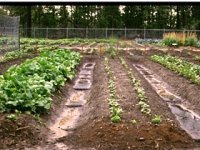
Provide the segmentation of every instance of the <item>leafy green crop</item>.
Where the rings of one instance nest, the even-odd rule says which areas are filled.
[[[152,57],[151,55],[151,60],[152,60],[159,63],[169,69],[176,72],[189,79],[190,79],[193,83],[200,84],[200,66],[183,60],[176,57],[171,56],[167,55],[161,56],[157,55],[153,55]]]
[[[34,38],[35,39],[31,38],[21,38],[20,41],[21,44],[39,45],[49,45],[47,46],[52,45],[70,45],[85,44],[89,44],[102,43],[107,44],[105,43],[114,44],[117,42],[117,39],[113,38],[105,39],[81,39],[77,38],[67,39],[60,39],[54,40],[50,39]]]
[[[18,117],[14,114],[9,114],[11,115],[7,115],[6,118],[12,121],[15,121],[17,118]]]
[[[151,122],[154,124],[160,124],[162,120],[161,121],[161,116],[157,115],[156,115],[152,118]]]
[[[115,84],[113,74],[109,65],[109,60],[106,56],[104,63],[105,69],[107,73],[108,79],[108,84],[110,85],[108,85],[110,93],[110,98],[108,99],[110,108],[111,116],[111,121],[115,123],[117,123],[121,121],[122,108],[119,105],[117,101],[116,87]]]
[[[138,100],[139,101],[137,105],[139,105],[140,109],[141,112],[148,115],[151,113],[150,105],[147,104],[148,102],[145,92],[142,86],[141,85],[140,80],[135,79],[134,75],[133,75],[132,71],[127,64],[123,58],[124,57],[119,57],[121,63],[125,68],[127,71],[128,76],[130,79],[135,90],[137,94]]]
[[[44,51],[37,57],[26,61],[20,65],[15,65],[10,67],[4,74],[0,76],[0,112],[16,110],[15,109],[23,111],[30,111],[33,113],[41,113],[49,109],[51,105],[52,101],[51,97],[53,92],[59,88],[59,87],[64,85],[65,81],[73,78],[75,74],[74,70],[76,66],[80,60],[80,54],[76,52],[72,52],[68,50],[60,49],[54,51]]]

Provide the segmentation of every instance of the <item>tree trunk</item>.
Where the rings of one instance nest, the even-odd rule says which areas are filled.
[[[31,12],[32,7],[31,6],[27,6],[27,17],[26,15],[27,21],[27,30],[28,28],[27,35],[29,37],[31,37],[31,33],[32,23],[32,12],[31,14],[32,10]]]
[[[180,6],[177,6],[177,10],[176,8],[177,13],[176,24],[176,28],[179,29],[180,27]]]

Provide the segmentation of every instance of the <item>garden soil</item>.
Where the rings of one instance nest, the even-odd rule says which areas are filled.
[[[135,56],[133,57],[128,54],[124,56],[136,79],[140,79],[146,93],[151,110],[152,110],[151,115],[145,115],[141,113],[137,104],[137,96],[128,77],[125,69],[117,58],[113,59],[110,59],[109,64],[114,75],[119,103],[123,110],[122,117],[122,122],[118,123],[112,123],[110,119],[110,112],[108,102],[109,95],[107,75],[104,68],[104,58],[95,55],[85,56],[77,69],[77,73],[84,62],[94,61],[96,64],[94,71],[94,76],[92,88],[88,93],[87,98],[87,102],[83,107],[82,113],[75,130],[66,136],[51,141],[48,138],[51,132],[47,127],[47,124],[54,121],[59,114],[64,109],[64,105],[69,97],[70,91],[74,84],[74,80],[68,83],[53,95],[54,102],[53,106],[49,114],[43,114],[41,123],[29,115],[22,115],[14,122],[5,118],[6,114],[2,114],[0,118],[0,145],[1,145],[0,149],[8,149],[12,148],[21,149],[85,149],[98,149],[105,150],[112,149],[121,150],[126,149],[141,150],[145,149],[149,150],[154,149],[190,149],[200,147],[199,143],[191,139],[186,132],[181,129],[178,123],[165,102],[160,98],[148,83],[132,66],[133,63],[140,63],[147,67],[161,76],[165,82],[166,82],[175,89],[178,94],[186,99],[191,103],[191,107],[196,111],[200,112],[198,108],[199,104],[198,103],[200,88],[184,78],[166,69],[162,66],[151,61],[148,56]],[[162,123],[158,125],[151,124],[151,118],[155,115],[160,115],[162,119]],[[131,122],[133,119],[137,121],[137,125]]]

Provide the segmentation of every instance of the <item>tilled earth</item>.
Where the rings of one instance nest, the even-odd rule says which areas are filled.
[[[64,109],[63,105],[67,100],[69,96],[70,90],[73,86],[74,80],[68,83],[57,92],[53,98],[54,102],[53,106],[49,114],[44,114],[41,121],[45,123],[43,124],[39,123],[33,118],[27,119],[27,115],[22,116],[22,121],[14,122],[5,119],[5,114],[1,115],[3,119],[0,119],[0,133],[1,137],[0,144],[1,145],[0,149],[12,148],[43,149],[100,149],[104,150],[111,149],[140,149],[189,149],[198,148],[200,145],[189,136],[185,131],[181,129],[178,123],[165,102],[159,97],[146,80],[133,68],[132,64],[137,63],[142,64],[158,74],[166,82],[175,89],[176,92],[182,97],[189,101],[192,109],[200,113],[198,99],[200,90],[199,86],[193,84],[186,79],[164,68],[164,67],[149,60],[149,58],[144,56],[134,56],[134,57],[124,54],[125,59],[136,79],[139,79],[146,93],[150,107],[152,111],[150,116],[142,114],[137,106],[138,100],[136,94],[125,69],[121,64],[118,58],[110,59],[109,64],[114,75],[119,103],[123,110],[122,117],[122,122],[118,123],[111,123],[110,116],[110,112],[108,102],[109,95],[107,74],[106,74],[103,62],[104,62],[104,57],[94,56],[85,56],[78,70],[83,63],[91,61],[96,62],[96,65],[94,71],[94,78],[92,87],[87,96],[87,102],[83,107],[83,111],[75,129],[69,135],[50,141],[48,138],[50,132],[44,124],[55,120],[58,115]],[[161,116],[162,120],[161,124],[155,125],[151,123],[151,117],[157,114]],[[137,120],[137,124],[133,125],[130,121],[134,119]],[[33,129],[28,127],[32,125]],[[11,125],[15,128],[12,130]],[[18,124],[23,124],[20,126],[16,124]],[[25,120],[29,120],[25,123]],[[15,134],[11,136],[14,132]]]

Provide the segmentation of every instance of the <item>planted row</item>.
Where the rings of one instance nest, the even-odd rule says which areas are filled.
[[[104,61],[105,70],[106,70],[108,78],[109,90],[110,95],[109,100],[108,98],[110,108],[111,116],[111,121],[116,123],[121,121],[122,108],[119,105],[117,101],[116,86],[114,80],[113,74],[109,65],[109,59],[106,57]]]
[[[147,96],[146,98],[145,92],[142,86],[141,85],[141,84],[140,80],[135,79],[134,75],[133,75],[132,71],[128,66],[124,59],[121,57],[119,57],[121,63],[125,68],[127,72],[128,76],[129,77],[134,88],[137,94],[138,100],[138,104],[136,105],[139,105],[140,109],[141,112],[145,114],[150,114],[151,112],[150,105],[148,103]]]
[[[40,38],[36,39],[30,38],[21,38],[20,41],[21,44],[25,44],[38,45],[68,45],[85,44],[90,44],[94,43],[92,44],[99,43],[116,43],[117,41],[118,40],[113,38],[107,39],[86,39],[76,38],[60,39],[55,40],[49,39],[44,39]]]
[[[200,66],[175,57],[167,55],[161,56],[157,55],[153,55],[152,57],[151,55],[151,60],[155,61],[169,69],[176,72],[180,74],[188,79],[190,79],[193,83],[200,84]]]
[[[41,46],[30,46],[30,47],[25,45],[23,46],[21,46],[20,50],[16,50],[5,53],[0,59],[0,62],[5,62],[15,59],[24,57],[29,56],[33,53],[40,52],[44,50],[55,50],[55,49],[59,47],[57,46],[49,46],[51,47],[47,46],[49,47]]]
[[[23,63],[19,65],[15,65],[9,68],[4,74],[0,76],[0,112],[17,110],[24,111],[29,111],[33,113],[37,113],[38,114],[49,110],[52,102],[52,92],[56,91],[59,87],[64,85],[65,81],[74,77],[75,73],[74,69],[80,60],[80,54],[76,52],[72,52],[68,50],[60,49],[54,51],[43,51],[39,56],[29,60],[27,60]]]

